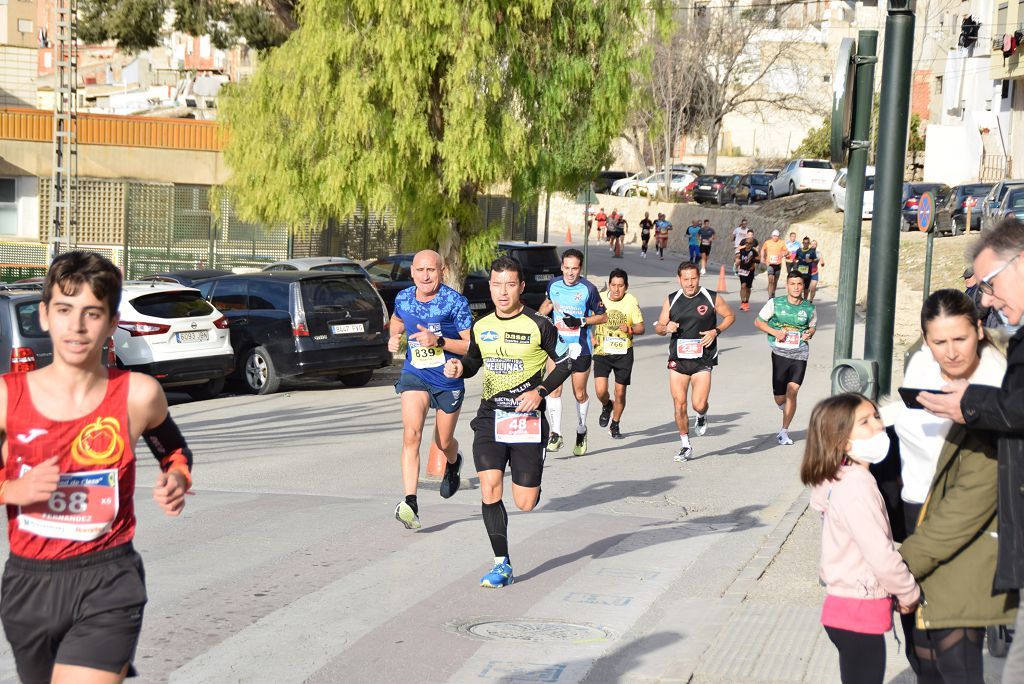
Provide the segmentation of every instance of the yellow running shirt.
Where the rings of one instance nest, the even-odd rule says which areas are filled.
[[[600,293],[601,299],[605,306],[608,318],[606,323],[594,327],[594,355],[609,355],[624,354],[632,345],[632,335],[619,330],[621,325],[627,325],[631,327],[644,322],[637,298],[628,292],[618,302],[611,300],[607,291]]]

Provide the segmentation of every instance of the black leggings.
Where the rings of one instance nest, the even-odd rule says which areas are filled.
[[[884,635],[864,634],[826,626],[826,633],[839,652],[841,680],[842,684],[881,684],[884,680],[886,659]]]
[[[918,684],[982,684],[984,680],[982,649],[985,629],[981,628],[961,628],[926,630],[918,629],[915,625],[908,638],[906,651],[911,667],[917,675]]]

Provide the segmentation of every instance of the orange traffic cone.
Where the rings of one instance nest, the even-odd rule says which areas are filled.
[[[565,241],[566,245],[572,244],[572,240],[571,227],[567,226]]]
[[[429,455],[426,471],[428,479],[440,479],[444,474],[447,462],[447,459],[443,451],[438,448],[435,443],[431,440]]]
[[[717,293],[727,293],[726,284],[726,272],[725,267],[726,266],[722,265],[720,271],[717,287]]]

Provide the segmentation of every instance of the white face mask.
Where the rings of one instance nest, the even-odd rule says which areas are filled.
[[[890,438],[886,432],[882,431],[870,438],[864,439],[851,440],[851,447],[849,451],[849,455],[860,462],[871,464],[876,464],[885,459],[890,447]]]

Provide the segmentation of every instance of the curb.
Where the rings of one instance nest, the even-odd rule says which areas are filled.
[[[741,570],[722,596],[724,603],[731,605],[737,605],[743,601],[766,570],[794,529],[798,521],[809,505],[810,490],[805,487],[800,494],[764,541],[755,554]]]

